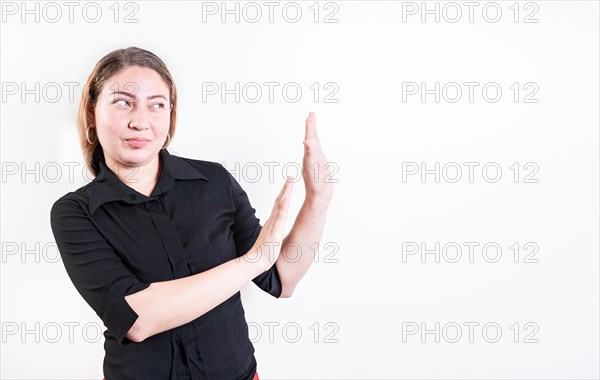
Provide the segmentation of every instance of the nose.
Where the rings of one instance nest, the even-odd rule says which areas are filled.
[[[130,113],[131,117],[129,124],[129,127],[139,130],[144,130],[150,128],[150,125],[148,111],[143,107],[137,107],[134,111]]]

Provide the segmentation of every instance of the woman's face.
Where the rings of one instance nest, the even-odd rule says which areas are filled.
[[[127,166],[138,166],[148,164],[154,159],[158,160],[158,153],[164,144],[169,130],[171,106],[170,107],[169,89],[158,73],[149,68],[137,66],[131,66],[114,75],[105,82],[95,108],[95,124],[98,138],[102,147],[108,167],[114,170],[117,164]]]

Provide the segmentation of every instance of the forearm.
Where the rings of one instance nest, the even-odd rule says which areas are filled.
[[[152,283],[148,288],[124,298],[139,316],[126,336],[131,340],[139,342],[151,336],[185,324],[195,319],[209,311],[229,298],[255,277],[264,272],[264,268],[259,264],[246,259],[247,255],[231,260],[209,270],[195,275],[178,279]]]
[[[202,273],[174,280],[153,283],[145,289],[124,298],[139,317],[126,335],[131,341],[140,342],[149,337],[185,324],[190,322],[209,311],[229,298],[238,291],[246,284],[269,269],[274,265],[270,254],[263,254],[271,251],[271,242],[276,247],[282,245],[283,235],[292,186],[291,181],[287,181],[276,200],[271,215],[262,228],[252,248],[245,254]]]
[[[315,252],[318,248],[325,225],[328,202],[305,200],[296,218],[293,226],[289,233],[283,240],[281,252],[275,264],[281,279],[283,289],[281,297],[287,297],[291,296],[296,286],[308,270],[314,259]]]

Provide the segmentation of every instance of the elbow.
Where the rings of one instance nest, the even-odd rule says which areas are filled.
[[[282,287],[282,291],[279,297],[280,298],[291,298],[294,292],[294,287],[284,286]]]
[[[126,301],[137,315],[137,318],[125,336],[132,342],[140,343],[141,342],[157,333],[157,322],[154,318],[154,312],[151,308],[151,304],[150,299],[154,296],[148,292],[150,292],[150,286],[149,288],[133,294],[125,296]]]
[[[145,325],[141,323],[140,318],[138,318],[127,333],[126,336],[129,340],[136,343],[140,343],[149,337],[153,335]]]
[[[128,340],[133,341],[131,342],[139,343],[143,342],[146,338],[139,333],[139,331],[134,331],[135,325],[130,329],[125,336]]]

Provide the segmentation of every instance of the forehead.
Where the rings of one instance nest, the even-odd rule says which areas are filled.
[[[103,92],[107,93],[111,93],[114,91],[125,91],[134,94],[140,93],[154,95],[161,94],[167,96],[169,95],[169,88],[160,75],[154,70],[146,67],[134,66],[130,66],[120,71],[109,78],[105,83],[103,87]]]

